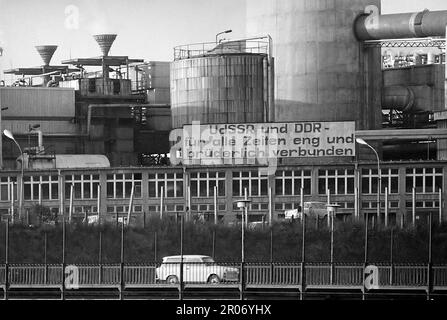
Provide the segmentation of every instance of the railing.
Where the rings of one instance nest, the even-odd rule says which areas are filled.
[[[428,285],[427,272],[427,265],[395,265],[394,268],[394,279],[393,286],[409,286],[413,287],[426,286]]]
[[[339,264],[341,265],[336,264],[334,267],[334,277],[333,284],[341,286],[357,286],[363,284],[364,274],[364,268],[362,264]]]
[[[125,285],[154,285],[158,283],[167,283],[166,279],[170,275],[176,275],[178,284],[180,267],[174,265],[166,267],[168,271],[157,280],[157,264],[125,264],[122,276],[120,265],[76,265],[78,274],[78,286],[103,286],[112,285],[117,286],[121,284],[121,275]],[[314,264],[305,264],[305,286],[316,286],[329,288],[333,286],[362,286],[364,277],[364,266],[360,264],[346,264],[336,263],[332,266],[328,263]],[[257,286],[291,286],[301,285],[301,263],[246,263],[243,271],[246,285]],[[241,267],[240,263],[218,263],[210,265],[184,263],[183,282],[188,283],[213,285],[218,283],[223,284],[240,284]],[[379,287],[387,288],[400,287],[416,288],[429,286],[428,279],[429,265],[422,265],[400,264],[392,265],[377,264],[379,279]],[[11,286],[41,286],[62,285],[62,265],[37,265],[9,264],[8,281]],[[432,286],[447,288],[447,265],[434,265],[432,269]],[[5,265],[0,265],[0,286],[6,283]]]
[[[241,40],[239,41],[232,41],[222,42],[218,44],[215,42],[197,43],[178,46],[174,48],[174,60],[179,60],[202,56],[215,54],[236,53],[267,54],[269,53],[269,41],[251,40]]]
[[[300,264],[290,264],[268,263],[259,264],[247,263],[245,269],[246,275],[245,279],[247,285],[281,285],[285,286],[290,285],[300,285],[301,268]]]
[[[8,279],[10,285],[56,285],[61,284],[62,276],[62,265],[27,265],[11,264],[9,266]]]
[[[3,265],[4,266],[0,266],[0,285],[4,285],[6,281],[5,272],[5,266]]]

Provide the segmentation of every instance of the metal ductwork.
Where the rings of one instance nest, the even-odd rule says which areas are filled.
[[[357,39],[361,41],[370,40],[397,39],[410,38],[437,37],[444,37],[446,33],[447,17],[447,10],[441,11],[433,11],[425,10],[421,12],[383,15],[377,14],[364,14],[358,17],[354,24],[354,28]]]
[[[414,108],[415,104],[415,95],[412,89],[408,87],[400,86],[389,86],[383,88],[382,97],[382,109],[394,109],[405,112],[410,112]]]

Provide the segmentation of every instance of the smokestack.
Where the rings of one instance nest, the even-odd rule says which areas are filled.
[[[41,57],[43,61],[45,66],[48,66],[52,58],[52,57],[58,46],[54,45],[43,45],[41,46],[37,46],[35,47]]]
[[[103,54],[103,56],[108,56],[109,51],[112,45],[115,40],[117,35],[115,34],[101,34],[99,35],[93,35],[94,38],[100,47],[101,50]]]

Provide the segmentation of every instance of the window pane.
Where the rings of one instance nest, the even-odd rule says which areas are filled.
[[[345,178],[338,178],[337,181],[337,193],[340,194],[346,194],[345,185]]]
[[[318,179],[318,188],[319,194],[326,194],[326,184],[325,179]]]
[[[284,194],[287,195],[292,195],[292,179],[285,179],[285,190]]]
[[[433,187],[433,176],[426,176],[425,179],[425,191],[426,193],[430,193],[434,192]]]
[[[112,182],[107,182],[107,197],[110,198],[114,198],[114,183]]]
[[[129,198],[131,197],[132,187],[132,182],[125,182],[125,198]]]
[[[389,178],[387,177],[383,177],[382,175],[381,188],[381,193],[385,193],[385,187],[386,189],[389,185]],[[388,191],[389,193],[389,190]]]
[[[301,191],[300,188],[301,190],[301,179],[299,179],[295,178],[294,181],[294,193],[295,195],[299,195]]]
[[[38,184],[34,184],[33,187],[33,198],[34,200],[38,200],[39,198],[39,186]]]
[[[134,185],[134,197],[137,198],[141,198],[142,195],[141,190],[141,182],[135,182]]]
[[[240,194],[240,181],[238,180],[234,180],[232,181],[233,191],[233,196],[239,196]]]
[[[177,181],[176,186],[176,197],[183,197],[183,181]]]
[[[52,183],[51,186],[51,197],[53,200],[58,199],[59,199],[59,195],[58,184],[56,183]]]
[[[407,193],[411,193],[412,192],[413,184],[413,177],[406,177],[406,191]]]
[[[266,179],[262,179],[264,180],[261,180],[261,195],[267,195],[268,193],[268,181]]]
[[[79,199],[81,198],[81,183],[75,183],[74,186],[74,198]]]
[[[1,194],[0,198],[2,201],[7,200],[8,200],[8,186],[10,185],[1,185]]]
[[[390,192],[393,193],[398,193],[398,179],[397,177],[393,177],[392,179],[391,177],[391,188]]]
[[[416,192],[423,192],[423,177],[421,176],[416,176]]]
[[[197,180],[193,180],[192,182],[191,180],[191,196],[194,197],[198,197],[198,184]]]
[[[149,197],[154,197],[156,196],[156,192],[155,183],[154,181],[150,181],[148,184],[149,193]]]
[[[249,194],[249,180],[242,180],[242,184],[241,195],[244,195],[245,197],[245,191],[247,188],[247,194]]]
[[[311,194],[311,179],[305,179],[304,182],[304,194],[308,195]]]
[[[259,189],[258,180],[256,179],[252,180],[251,181],[251,187],[252,185],[251,194],[253,196],[258,196],[259,194]]]
[[[369,180],[371,184],[371,190],[370,188],[369,193],[377,193],[377,178],[370,178],[372,179],[367,179],[365,180]]]
[[[277,195],[284,195],[282,187],[283,181],[284,180],[280,179],[276,178],[275,181],[275,190]]]
[[[31,185],[29,184],[24,184],[24,199],[27,200],[31,200]]]
[[[167,181],[167,197],[174,197],[174,181]]]
[[[90,183],[84,183],[83,186],[83,195],[84,199],[88,199],[92,197],[91,196]]]
[[[347,193],[350,194],[354,194],[354,178],[348,178],[347,181]]]
[[[209,190],[208,192],[210,196],[214,196],[214,188],[216,185],[216,180],[209,180]]]
[[[434,192],[439,192],[439,189],[443,188],[442,187],[442,183],[443,179],[442,176],[436,176],[435,179],[435,188]]]
[[[200,188],[199,186],[200,193],[200,197],[207,197],[207,190],[206,181],[200,181]]]
[[[50,199],[49,190],[50,192],[49,188],[49,184],[45,183],[44,185],[43,183],[41,187],[42,191],[42,198],[43,200],[47,200]]]
[[[218,183],[218,196],[225,196],[225,180],[219,180]]]

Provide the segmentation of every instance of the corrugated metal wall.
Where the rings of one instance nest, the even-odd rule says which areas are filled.
[[[75,98],[74,89],[67,88],[23,87],[2,87],[0,90],[2,104],[2,108],[7,107],[8,109],[2,111],[2,117],[47,117],[74,117],[75,113]]]
[[[178,128],[193,121],[199,121],[203,123],[229,123],[252,122],[262,122],[264,117],[263,102],[263,82],[264,76],[263,63],[264,55],[247,54],[243,55],[232,55],[214,56],[180,60],[171,63],[171,103],[173,128]]]

